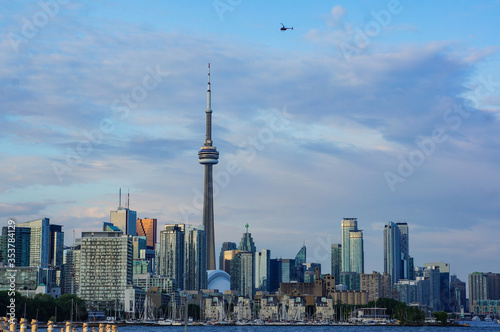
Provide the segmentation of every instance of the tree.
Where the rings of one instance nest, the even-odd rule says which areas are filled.
[[[57,306],[58,313],[58,317],[57,317],[59,321],[68,320],[86,320],[88,316],[87,310],[86,309],[85,302],[80,298],[75,295],[69,294],[65,294],[57,298],[55,302]],[[71,317],[71,312],[73,312],[73,317]]]
[[[434,312],[433,315],[436,319],[438,321],[442,324],[445,325],[447,324],[448,314],[446,312],[442,311],[437,311],[439,312]]]

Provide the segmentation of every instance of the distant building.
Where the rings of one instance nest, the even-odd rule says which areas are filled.
[[[207,255],[206,250],[207,246],[206,241],[206,234],[203,225],[196,226],[188,225],[185,230],[185,240],[184,263],[184,290],[195,290],[199,291],[207,288]]]
[[[237,248],[237,247],[236,243],[232,242],[223,242],[220,253],[219,258],[219,269],[221,270],[225,270],[223,269],[224,261],[224,252],[227,251],[232,250],[236,250]]]
[[[359,274],[364,272],[364,255],[363,238],[363,234],[361,230],[352,230],[349,232],[350,258],[350,272],[354,272]]]
[[[305,273],[304,265],[302,265],[306,263],[307,256],[306,258],[306,247],[307,246],[303,245],[296,255],[295,258],[295,267],[296,271],[295,273],[297,282],[304,282],[304,271]]]
[[[49,263],[52,267],[56,267],[60,268],[63,264],[63,260],[64,238],[64,233],[62,230],[63,226],[59,225],[55,225],[51,224],[49,227],[50,237],[49,244],[50,250],[49,259]]]
[[[261,291],[270,292],[270,261],[271,251],[267,249],[263,249],[259,252],[255,252],[255,291]]]
[[[247,224],[245,225],[246,229],[246,233],[243,234],[242,238],[238,247],[238,250],[252,252],[250,253],[255,253],[256,249],[251,233],[248,232],[249,225]]]
[[[231,261],[231,290],[238,291],[239,295],[248,298],[253,299],[255,292],[255,283],[254,256],[252,252],[240,251],[242,252],[237,253]]]
[[[481,306],[485,306],[486,300],[495,301],[500,301],[500,273],[490,273],[475,272],[468,275],[469,293],[469,300],[470,312],[476,312],[481,309],[477,309],[477,301],[483,301]]]
[[[167,224],[162,232],[160,232],[160,238],[158,264],[158,269],[157,274],[175,279],[176,282],[179,288],[184,289],[184,268],[185,224]]]
[[[115,226],[119,228],[125,235],[129,235],[136,236],[136,226],[137,212],[126,208],[120,207],[116,210],[110,211],[110,222]]]
[[[435,269],[439,270],[439,295],[436,297],[439,299],[439,303],[437,311],[441,311],[440,310],[448,312],[450,311],[450,265],[446,263],[442,263],[427,263],[423,266],[427,269]]]
[[[26,227],[31,229],[30,237],[30,266],[35,267],[41,267],[45,268],[49,266],[50,262],[50,222],[49,218],[44,218],[22,223],[17,223],[15,227]]]
[[[390,279],[390,275],[386,274],[387,273],[381,274],[379,272],[373,271],[373,274],[360,274],[360,290],[368,292],[368,301],[376,301],[380,298],[392,298],[392,284]]]
[[[151,218],[146,218],[142,219],[138,218],[136,224],[136,232],[138,236],[146,236],[147,240],[146,245],[148,249],[154,249],[155,245],[157,242],[157,219]]]
[[[236,256],[237,253],[242,252],[241,250],[229,250],[224,252],[224,256],[223,263],[221,270],[225,271],[227,274],[231,275],[231,263],[232,259]]]
[[[336,282],[339,282],[340,278],[340,273],[342,270],[342,249],[341,244],[331,244],[331,273],[335,278]]]
[[[409,229],[406,222],[397,222],[399,223],[389,222],[384,229],[384,272],[390,274],[393,283],[397,283],[401,279],[414,279],[414,275],[410,273],[410,268],[412,268],[413,260],[409,255]]]
[[[62,286],[63,294],[71,294],[75,295],[78,293],[80,281],[80,264],[81,244],[78,244],[68,249],[64,250],[63,263],[63,274],[64,272],[63,281],[64,281]]]
[[[461,281],[456,275],[452,274],[450,281],[450,310],[457,313],[460,312],[464,312],[467,310],[466,299],[466,283]]]
[[[341,223],[341,241],[342,239],[341,245],[343,249],[342,252],[342,272],[352,272],[351,268],[350,239],[350,231],[357,231],[357,218],[344,218]]]
[[[25,266],[30,266],[30,248],[31,228],[27,227],[15,227],[14,234],[15,244],[14,257],[14,264],[16,267]],[[9,239],[9,230],[7,226],[2,227],[2,233],[0,237],[0,262],[8,264],[9,259],[9,245],[8,247]]]
[[[132,236],[122,235],[122,232],[82,232],[80,260],[80,278],[78,296],[86,302],[87,307],[95,310],[102,311],[108,308],[114,308],[116,304],[119,310],[124,310],[125,293],[125,289],[133,283],[132,278],[132,260],[133,251]]]

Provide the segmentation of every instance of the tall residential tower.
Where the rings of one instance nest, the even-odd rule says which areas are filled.
[[[215,251],[214,220],[213,197],[213,173],[212,166],[218,163],[219,153],[212,144],[211,131],[212,114],[211,105],[210,69],[210,65],[209,63],[208,68],[207,108],[206,111],[206,138],[204,144],[198,154],[200,164],[205,165],[204,190],[203,219],[203,225],[206,233],[207,253],[207,270],[216,270]]]

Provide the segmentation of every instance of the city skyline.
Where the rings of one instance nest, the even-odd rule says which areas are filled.
[[[116,207],[116,190],[121,187],[131,190],[130,208],[141,218],[156,218],[160,226],[177,223],[202,224],[203,175],[195,155],[205,133],[204,121],[206,65],[212,63],[214,114],[213,133],[222,156],[214,173],[216,254],[224,241],[238,242],[245,224],[250,224],[257,249],[271,249],[274,257],[292,258],[305,240],[310,261],[320,262],[328,273],[331,243],[341,243],[339,222],[345,217],[356,216],[363,230],[365,273],[383,270],[383,228],[390,221],[404,220],[411,228],[410,252],[416,267],[437,260],[444,262],[464,281],[472,271],[498,272],[500,198],[498,168],[500,162],[498,125],[500,68],[497,64],[500,39],[492,28],[500,10],[496,2],[469,3],[392,1],[291,3],[239,2],[221,8],[209,3],[162,4],[125,2],[104,4],[64,4],[54,0],[52,8],[36,3],[7,3],[0,28],[3,38],[0,47],[3,86],[2,145],[0,212],[2,219],[15,218],[18,223],[47,217],[66,231],[65,244],[73,243],[69,232],[97,231]],[[295,29],[280,31],[280,22]]]

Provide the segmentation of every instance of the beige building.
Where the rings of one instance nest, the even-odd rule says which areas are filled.
[[[277,321],[279,316],[279,296],[264,295],[260,297],[259,308],[259,319],[266,321]]]
[[[242,297],[238,297],[238,299],[234,307],[234,319],[237,320],[251,320],[252,318],[252,309],[251,302],[249,298]]]
[[[323,321],[329,321],[334,320],[335,316],[334,306],[334,302],[332,298],[321,297],[316,300],[315,311],[316,309],[316,320]]]
[[[338,303],[339,300],[342,304],[365,305],[368,303],[368,295],[367,291],[346,290],[344,291],[338,291],[332,292],[328,295],[333,299],[334,303]]]

